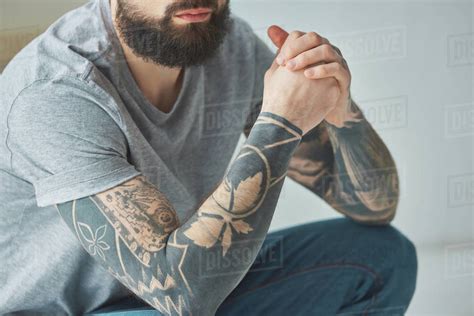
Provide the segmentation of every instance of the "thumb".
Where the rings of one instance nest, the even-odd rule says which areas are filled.
[[[279,49],[282,47],[287,38],[289,34],[289,33],[280,27],[276,25],[273,25],[268,28],[267,33],[269,37],[272,41],[275,46]]]

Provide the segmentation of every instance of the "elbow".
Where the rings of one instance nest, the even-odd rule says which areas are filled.
[[[390,225],[395,218],[398,206],[399,201],[399,197],[398,190],[393,190],[390,195],[380,195],[374,200],[379,202],[365,203],[364,204],[362,212],[365,216],[361,216],[357,218],[353,218],[358,222],[368,225],[379,226],[383,226]]]
[[[365,216],[349,216],[352,220],[361,224],[375,226],[386,226],[391,224],[395,217],[397,208],[395,204],[394,206],[388,208],[382,211],[365,210]]]
[[[391,224],[395,217],[395,211],[388,213],[384,216],[383,217],[379,216],[370,216],[363,219],[355,219],[355,221],[360,223],[361,224],[373,226],[387,226]]]

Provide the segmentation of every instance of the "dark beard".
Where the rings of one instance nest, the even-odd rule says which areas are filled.
[[[157,64],[169,67],[186,67],[201,64],[214,55],[222,43],[232,24],[230,13],[229,2],[217,11],[217,4],[215,0],[185,0],[169,5],[163,18],[159,19],[150,18],[139,12],[125,0],[118,0],[115,20],[119,32],[126,45],[132,49],[133,53],[147,61],[151,61]],[[209,7],[214,10],[209,21],[200,23],[189,23],[185,25],[175,25],[171,19],[176,12],[199,7]]]

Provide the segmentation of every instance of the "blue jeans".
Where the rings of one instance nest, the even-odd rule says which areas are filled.
[[[417,255],[413,243],[392,226],[369,226],[358,224],[347,218],[313,222],[269,233],[254,263],[239,285],[230,294],[217,310],[216,316],[287,315],[295,316],[300,315],[404,315],[414,293],[417,273]],[[140,302],[132,300],[121,305],[111,306],[94,313],[114,315],[163,315]]]

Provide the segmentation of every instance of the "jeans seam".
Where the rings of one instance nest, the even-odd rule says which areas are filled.
[[[377,285],[382,285],[382,279],[379,274],[375,271],[366,266],[360,264],[354,263],[337,263],[335,264],[320,264],[313,266],[307,267],[282,277],[270,280],[254,288],[250,289],[239,295],[228,300],[226,300],[220,305],[225,305],[252,292],[266,287],[282,281],[288,279],[297,275],[315,271],[319,269],[338,268],[353,268],[361,270],[366,272],[373,277]],[[375,303],[377,292],[375,292],[371,299],[371,302],[364,311],[364,315],[368,315],[368,311],[371,306]]]

